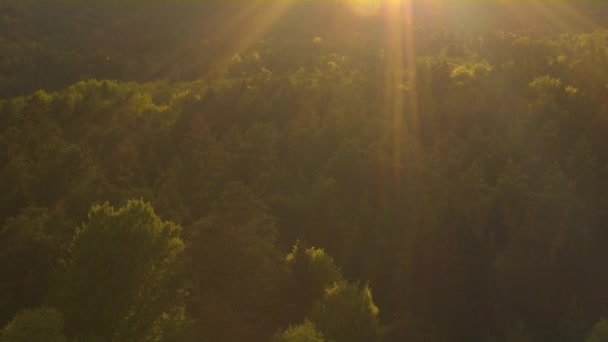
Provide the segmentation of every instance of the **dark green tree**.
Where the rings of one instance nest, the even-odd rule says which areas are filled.
[[[46,208],[40,208],[28,207],[17,217],[9,218],[0,230],[0,302],[0,322],[5,323],[14,314],[22,309],[41,305],[48,290],[50,282],[52,268],[57,266],[59,259],[63,257],[74,231],[68,228],[62,211],[58,209],[53,211]]]
[[[227,183],[219,201],[214,204],[209,214],[189,228],[192,235],[190,250],[192,257],[193,299],[193,313],[198,322],[199,338],[214,340],[239,340],[247,336],[262,339],[267,338],[275,327],[281,296],[281,290],[285,285],[286,271],[280,254],[276,246],[276,218],[269,214],[267,205],[245,185],[239,182]]]

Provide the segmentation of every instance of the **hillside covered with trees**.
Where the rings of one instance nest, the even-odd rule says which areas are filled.
[[[32,2],[0,1],[0,341],[497,341],[606,341],[608,328],[608,273],[602,269],[608,259],[608,28],[602,26],[608,10],[601,2],[503,2],[381,1],[365,5],[343,2]]]

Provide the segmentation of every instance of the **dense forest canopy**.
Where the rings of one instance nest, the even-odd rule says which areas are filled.
[[[94,2],[5,0],[0,3],[0,323],[0,341],[583,341],[606,341],[608,336],[608,277],[603,268],[608,257],[608,18],[608,6],[598,1],[388,1]]]

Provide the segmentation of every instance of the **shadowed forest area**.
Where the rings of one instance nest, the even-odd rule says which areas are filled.
[[[386,341],[445,342],[608,341],[608,226],[608,27],[608,5],[598,2],[421,1],[333,2],[84,2],[0,1],[0,341],[231,341],[316,342]]]

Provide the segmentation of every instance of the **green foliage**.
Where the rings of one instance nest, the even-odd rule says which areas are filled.
[[[315,303],[308,317],[321,332],[330,339],[337,341],[374,341],[378,339],[380,331],[378,315],[378,307],[374,304],[370,288],[366,285],[362,286],[358,284],[351,284],[344,281],[338,281],[326,289],[324,297]]]
[[[272,337],[271,342],[324,342],[323,334],[320,333],[316,328],[314,324],[307,320],[303,323],[295,326],[291,326],[284,330],[278,332]]]
[[[319,291],[315,292],[318,294],[322,294],[324,289],[335,282],[341,280],[341,274],[332,257],[325,253],[323,249],[311,247],[310,248],[306,248],[299,242],[294,245],[293,250],[287,257],[288,266],[291,266],[292,272],[302,272],[307,275],[301,278],[302,280],[307,279],[311,283],[316,284],[315,286]],[[296,270],[297,265],[304,269]],[[297,260],[301,258],[306,260]],[[304,256],[302,253],[304,250]]]
[[[63,256],[67,247],[68,236],[73,235],[73,230],[68,228],[63,211],[59,209],[52,211],[46,208],[27,207],[20,215],[8,219],[0,231],[0,266],[0,308],[0,321],[5,322],[16,312],[24,308],[38,306],[42,303],[50,284],[51,269],[57,266],[58,259]]]
[[[608,341],[608,320],[604,318],[601,319],[601,320],[594,325],[592,330],[591,331],[589,336],[587,337],[586,342],[603,342]]]
[[[332,285],[336,282],[342,280],[341,272],[335,264],[333,258],[322,249],[312,247],[306,248],[304,244],[297,240],[292,251],[286,258],[288,268],[290,272],[290,279],[289,294],[291,306],[293,306],[293,316],[290,317],[291,321],[301,321],[309,311],[315,301],[323,297],[326,288]]]
[[[529,342],[534,341],[530,335],[526,330],[523,322],[520,320],[515,322],[508,331],[505,341],[510,342]]]
[[[63,332],[64,328],[64,317],[60,312],[52,308],[44,307],[35,308],[35,309],[19,311],[15,316],[0,332],[0,340],[4,342],[34,341],[47,342],[65,342],[67,339]]]
[[[284,11],[267,4],[242,12],[239,4],[226,2],[159,2],[144,6],[122,2],[29,2],[6,0],[0,3],[0,268],[0,326],[22,309],[48,304],[65,313],[67,337],[83,340],[265,340],[280,326],[301,323],[312,310],[315,314],[314,328],[326,338],[357,339],[347,333],[362,329],[361,336],[398,341],[581,341],[595,316],[608,306],[608,275],[598,271],[608,257],[608,146],[605,142],[608,129],[608,30],[593,26],[606,21],[606,7],[598,2],[570,2],[566,11],[554,4],[509,3],[510,9],[525,16],[505,16],[503,4],[493,1],[459,4],[412,2],[405,45],[394,44],[399,10],[364,17],[333,3],[315,2]],[[343,280],[368,279],[388,327],[381,329],[364,290]],[[149,199],[159,216],[184,226],[183,243],[176,225],[160,221],[145,205],[127,202],[131,198]],[[289,332],[318,336],[306,321]],[[92,204],[131,203],[121,209],[96,205],[88,221],[86,215]],[[277,13],[270,27],[258,20],[266,13]],[[72,242],[74,226],[86,222]],[[191,295],[183,299],[186,283]]]
[[[191,227],[192,232],[193,277],[195,304],[200,319],[196,326],[200,332],[199,338],[218,340],[240,339],[246,336],[256,336],[260,339],[267,335],[272,328],[268,321],[277,310],[279,304],[277,295],[284,283],[286,274],[279,251],[275,248],[276,238],[276,219],[268,213],[268,206],[243,183],[227,183],[219,201],[212,208],[211,212]]]
[[[178,310],[181,304],[183,283],[180,276],[184,245],[180,237],[181,227],[171,222],[162,221],[154,212],[150,205],[140,200],[131,200],[123,207],[115,209],[107,203],[92,207],[87,220],[75,235],[66,266],[51,295],[51,302],[65,314],[68,334],[84,339],[155,340],[164,336],[164,331],[158,331],[159,324]]]

